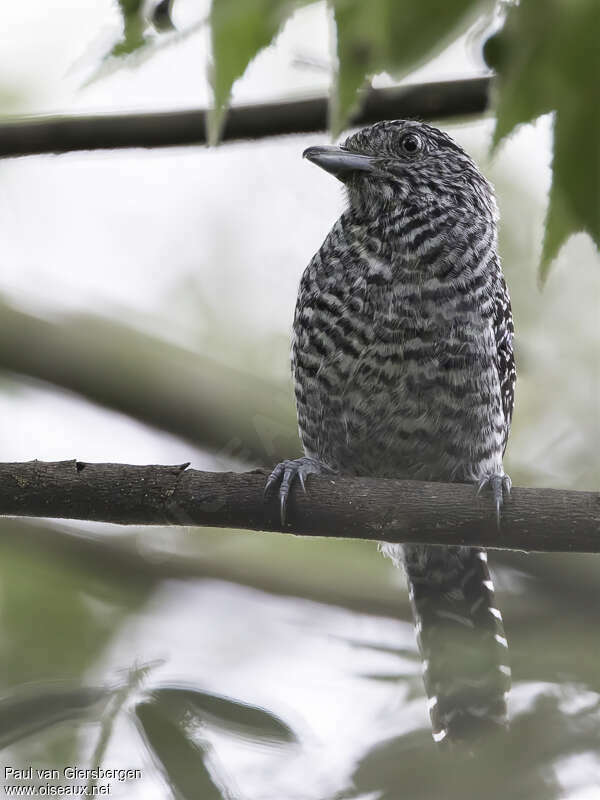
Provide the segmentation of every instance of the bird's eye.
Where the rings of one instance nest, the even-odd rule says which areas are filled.
[[[422,149],[422,142],[419,136],[413,133],[408,133],[401,138],[400,145],[402,151],[410,155],[413,155]]]

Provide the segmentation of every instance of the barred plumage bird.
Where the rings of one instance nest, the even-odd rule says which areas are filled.
[[[349,203],[305,271],[301,281],[294,320],[292,358],[299,428],[306,457],[278,464],[267,482],[267,496],[278,486],[283,520],[291,484],[297,479],[304,486],[307,475],[322,473],[464,482],[491,486],[499,513],[504,491],[511,489],[502,461],[512,417],[515,377],[512,347],[513,329],[510,301],[497,252],[497,210],[493,190],[470,157],[445,132],[416,121],[387,121],[370,126],[349,137],[342,146],[309,147],[303,155],[345,183]],[[385,544],[381,549],[406,568],[435,741],[472,740],[506,725],[506,695],[511,679],[501,615],[495,607],[485,551],[476,548]]]

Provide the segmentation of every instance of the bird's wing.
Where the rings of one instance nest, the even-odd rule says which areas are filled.
[[[494,327],[496,342],[496,366],[499,377],[501,393],[501,399],[505,425],[503,451],[506,447],[511,423],[514,404],[514,394],[516,378],[515,364],[513,350],[513,342],[514,326],[510,298],[504,278],[502,276],[494,298]]]

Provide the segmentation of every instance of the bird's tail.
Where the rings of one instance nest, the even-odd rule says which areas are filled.
[[[493,585],[490,578],[485,551],[473,548],[412,545],[404,545],[404,560],[419,645],[423,661],[424,680],[435,740],[439,742],[473,741],[492,731],[507,727],[506,694],[510,687],[510,671],[507,646],[501,614],[494,604]]]

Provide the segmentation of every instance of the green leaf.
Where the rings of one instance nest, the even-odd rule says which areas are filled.
[[[542,280],[547,276],[550,265],[562,245],[572,233],[586,230],[600,247],[600,106],[598,88],[600,72],[600,50],[597,39],[600,26],[600,4],[595,0],[521,0],[520,4],[510,6],[503,29],[489,39],[484,48],[485,60],[498,72],[497,93],[497,122],[493,142],[494,147],[519,124],[529,122],[548,112],[555,111],[553,171],[540,271]]]
[[[337,30],[337,54],[339,64],[330,112],[330,124],[334,135],[338,134],[358,107],[360,98],[357,92],[364,84],[365,78],[385,70],[398,78],[438,52],[472,23],[477,16],[491,7],[487,0],[418,0],[370,0],[332,0]]]
[[[184,725],[174,722],[162,702],[152,700],[137,705],[135,711],[141,726],[148,746],[154,755],[160,769],[163,773],[175,797],[182,800],[222,800],[225,796],[214,782],[205,764],[205,751],[194,742],[187,732]]]
[[[181,718],[191,719],[196,718],[197,725],[208,722],[241,738],[274,743],[291,743],[297,741],[295,734],[279,717],[264,709],[229,698],[197,690],[168,687],[154,691],[153,696]]]
[[[123,37],[112,49],[111,55],[118,56],[130,54],[145,44],[145,37],[146,21],[143,14],[144,4],[144,0],[118,0],[124,23]]]
[[[214,105],[208,121],[208,139],[213,144],[217,143],[224,118],[225,109],[229,100],[233,84],[245,71],[247,66],[260,50],[269,45],[293,11],[301,5],[306,4],[310,0],[213,0],[210,19],[212,39],[213,65],[210,71],[210,78],[213,91]]]

